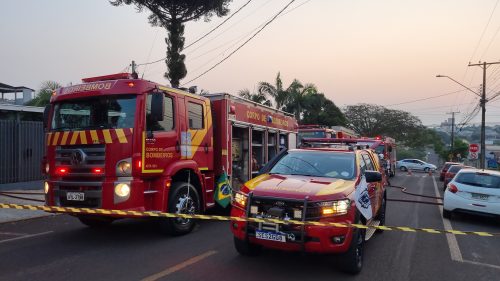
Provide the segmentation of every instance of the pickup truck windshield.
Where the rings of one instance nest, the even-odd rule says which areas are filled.
[[[291,151],[277,162],[270,171],[270,174],[299,175],[322,177],[327,177],[345,179],[353,179],[355,175],[355,154],[318,151]]]
[[[120,96],[103,96],[84,99],[73,100],[60,102],[55,104],[52,121],[51,130],[58,131],[96,129],[123,128],[130,128],[134,127],[136,104],[136,99],[135,95]]]

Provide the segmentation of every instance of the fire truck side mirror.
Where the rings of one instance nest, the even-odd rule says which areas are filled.
[[[151,102],[151,117],[152,121],[163,121],[164,117],[164,94],[161,92],[154,92],[152,93]]]
[[[392,146],[388,146],[388,152],[392,152]]]
[[[43,114],[43,124],[44,128],[47,128],[48,126],[48,119],[51,105],[49,103],[47,106],[46,104]]]

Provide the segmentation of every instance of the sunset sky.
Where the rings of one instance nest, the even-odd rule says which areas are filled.
[[[197,85],[199,89],[235,94],[242,89],[254,90],[259,81],[273,82],[279,71],[286,85],[295,78],[305,83],[313,83],[340,107],[358,103],[371,103],[412,112],[426,124],[437,124],[449,117],[445,112],[460,111],[457,122],[466,117],[478,102],[477,96],[446,78],[435,78],[436,74],[448,75],[478,92],[482,79],[482,70],[478,67],[467,67],[468,63],[500,61],[500,0],[415,0],[411,1],[393,0],[352,0],[296,0],[286,11],[239,51],[212,71],[186,86]],[[148,10],[138,14],[133,6],[114,7],[104,0],[20,0],[3,2],[0,12],[1,69],[0,82],[15,86],[25,86],[37,89],[44,80],[54,80],[64,85],[79,83],[81,78],[122,72],[134,59],[138,64],[165,58],[166,46],[165,41],[166,32],[161,28],[150,26],[147,20]],[[248,38],[263,24],[287,4],[290,0],[254,0],[239,13],[202,41],[185,50],[188,75],[182,82],[187,82],[220,61]],[[206,33],[221,22],[225,18],[213,18],[210,22],[198,21],[187,24],[185,32],[187,45]],[[146,67],[140,67],[139,72],[144,78],[169,85],[163,74],[167,67],[161,62]],[[488,97],[500,91],[500,64],[488,67],[487,86]],[[500,97],[487,105],[487,122],[500,122]],[[235,0],[229,5],[232,13],[249,0]],[[471,122],[479,122],[479,113]],[[423,101],[412,102],[423,98],[431,98]]]

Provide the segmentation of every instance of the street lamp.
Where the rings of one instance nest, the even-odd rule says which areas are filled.
[[[444,75],[439,75],[439,74],[435,77],[442,78],[440,77],[445,77],[453,81],[481,98],[480,103],[482,107],[483,115],[482,113],[481,132],[481,153],[480,164],[480,168],[483,169],[485,168],[485,116],[484,112],[485,112],[486,99],[485,90],[483,89],[482,93],[480,94],[452,78],[448,76]],[[484,84],[483,83],[483,88],[484,88]]]

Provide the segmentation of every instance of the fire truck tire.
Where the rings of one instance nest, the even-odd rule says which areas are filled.
[[[92,216],[77,216],[80,221],[80,222],[89,227],[94,228],[104,227],[110,225],[114,220],[114,219],[106,217]]]
[[[259,255],[263,248],[258,245],[252,244],[248,241],[244,240],[241,240],[235,237],[234,238],[234,246],[236,250],[240,255],[247,256],[254,256]]]
[[[194,186],[185,182],[177,182],[172,184],[168,202],[168,212],[173,213],[195,214],[200,212],[200,202],[198,193]],[[160,220],[160,227],[163,232],[175,236],[185,235],[191,232],[194,228],[196,223],[194,219],[170,218]]]
[[[365,239],[365,229],[354,228],[353,232],[353,236],[348,251],[341,256],[339,261],[341,268],[341,270],[347,273],[352,274],[358,274],[361,270],[363,266],[364,247]],[[363,224],[358,215],[358,219],[356,221],[357,224]]]
[[[380,222],[379,226],[383,226],[385,225],[386,209],[386,195],[384,194],[382,201],[382,203],[378,213],[375,219],[380,221]],[[379,229],[377,229],[376,231],[377,233],[381,233],[385,230]]]

